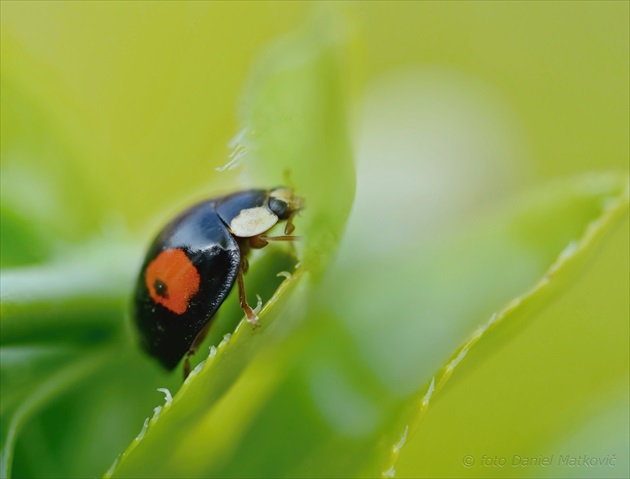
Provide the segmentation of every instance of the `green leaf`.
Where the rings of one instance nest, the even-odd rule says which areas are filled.
[[[3,203],[0,209],[0,220],[2,223],[2,229],[0,232],[0,267],[4,268],[40,262],[48,259],[51,255],[51,245],[45,238],[44,234],[35,225],[31,224],[20,215],[10,209]]]
[[[3,331],[1,345],[12,345],[27,342],[74,342],[80,344],[102,341],[112,337],[121,327],[121,317],[131,290],[135,272],[131,267],[137,263],[138,250],[130,247],[119,239],[104,238],[97,242],[79,247],[71,254],[60,256],[47,263],[26,267],[1,270],[2,290],[0,294],[0,308]]]
[[[0,381],[3,393],[0,413],[2,426],[0,439],[3,477],[10,477],[15,450],[17,478],[52,474],[84,477],[101,473],[135,432],[134,420],[151,407],[154,398],[145,393],[160,387],[172,387],[180,382],[178,377],[169,377],[139,351],[134,331],[127,327],[128,305],[140,255],[138,248],[132,248],[120,238],[105,238],[76,248],[73,255],[58,256],[49,263],[1,271],[2,293],[0,307],[2,322]],[[98,448],[78,457],[75,450],[90,442],[94,430],[90,424],[102,432]],[[128,396],[123,404],[118,404],[122,390]],[[51,430],[65,432],[50,437]],[[113,407],[115,412],[103,413]]]
[[[585,267],[593,258],[600,248],[602,242],[628,213],[628,183],[625,175],[609,174],[591,174],[571,180],[557,183],[539,193],[525,198],[511,208],[508,216],[501,216],[485,228],[490,242],[518,245],[531,263],[548,264],[543,274],[524,291],[492,314],[476,328],[441,368],[434,373],[426,385],[406,403],[400,415],[398,433],[390,431],[388,443],[392,444],[380,472],[387,476],[393,474],[402,446],[416,433],[436,396],[445,386],[453,374],[461,380],[467,378],[482,363],[498,351],[504,349],[522,330],[525,324],[533,320],[584,274]],[[456,474],[463,474],[460,455],[449,467],[457,463]],[[569,310],[562,314],[571,314],[571,301],[564,305]],[[511,271],[513,276],[522,275],[522,270]],[[481,241],[474,241],[473,246],[478,249]],[[378,454],[388,453],[381,448]],[[470,449],[479,450],[471,444]],[[507,472],[494,471],[500,474]]]
[[[98,371],[113,354],[112,350],[77,348],[73,350],[63,347],[48,347],[40,345],[4,346],[0,349],[1,364],[0,371],[0,381],[3,391],[3,401],[0,414],[2,418],[0,432],[0,472],[3,477],[10,477],[15,441],[26,421],[40,409],[65,390]]]
[[[0,438],[2,477],[9,477],[15,442],[25,422],[55,397],[99,370],[113,358],[114,352],[109,345],[120,340],[123,313],[130,284],[129,269],[115,267],[118,261],[125,262],[124,248],[119,244],[93,244],[94,249],[84,247],[75,251],[75,255],[60,257],[48,263],[12,269],[3,269],[1,275],[0,311],[2,322],[0,382],[3,392]]]

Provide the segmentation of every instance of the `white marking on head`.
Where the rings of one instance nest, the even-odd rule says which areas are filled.
[[[230,228],[233,234],[239,237],[252,237],[264,233],[272,227],[278,222],[278,217],[266,207],[256,207],[242,210],[230,223]]]

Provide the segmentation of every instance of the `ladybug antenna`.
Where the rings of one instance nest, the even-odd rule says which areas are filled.
[[[292,191],[295,191],[295,185],[291,177],[291,171],[289,168],[285,168],[283,172],[284,184],[286,187]]]

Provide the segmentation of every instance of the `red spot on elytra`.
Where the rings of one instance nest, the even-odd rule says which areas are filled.
[[[185,313],[188,307],[190,299],[199,292],[200,278],[198,271],[181,249],[168,249],[159,253],[155,259],[148,265],[145,275],[145,282],[150,295],[154,302],[160,304],[178,315]]]

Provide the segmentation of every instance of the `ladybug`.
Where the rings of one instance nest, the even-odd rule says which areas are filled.
[[[133,307],[133,315],[143,349],[158,360],[167,370],[173,370],[184,356],[184,378],[190,373],[189,359],[203,340],[218,309],[225,300],[236,282],[238,286],[240,305],[252,327],[259,327],[257,316],[246,300],[243,275],[248,269],[247,252],[253,248],[262,248],[272,241],[292,241],[299,238],[292,235],[294,215],[302,208],[302,200],[290,188],[279,187],[271,189],[252,189],[206,200],[187,209],[165,226],[150,246],[137,281]],[[270,229],[281,221],[286,221],[284,236],[266,236]]]

